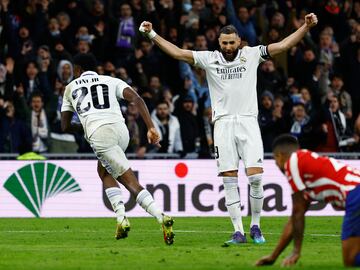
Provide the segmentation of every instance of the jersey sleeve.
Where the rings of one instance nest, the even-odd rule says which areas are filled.
[[[192,51],[194,60],[194,66],[196,66],[204,69],[208,65],[211,54],[211,52],[207,51]]]
[[[125,88],[131,88],[127,83],[119,79],[115,79],[117,80],[116,85],[116,97],[118,100],[123,99],[124,99],[123,92]]]
[[[290,185],[292,189],[293,193],[307,189],[302,178],[300,174],[299,165],[299,161],[297,153],[296,152],[292,154],[290,158],[287,162],[285,168],[285,173],[288,179]]]
[[[64,92],[63,99],[62,101],[61,112],[68,111],[75,112],[75,111],[71,103],[70,96],[71,92],[70,91],[70,86],[67,86]]]
[[[252,48],[255,48],[257,52],[256,52],[259,58],[259,63],[261,63],[271,58],[269,53],[268,50],[268,46],[262,45],[260,45]]]

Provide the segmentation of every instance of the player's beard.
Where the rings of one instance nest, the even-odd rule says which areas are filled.
[[[238,53],[239,49],[237,49],[234,51],[230,53],[228,53],[224,50],[221,49],[221,52],[226,61],[230,61],[229,62],[234,60]]]

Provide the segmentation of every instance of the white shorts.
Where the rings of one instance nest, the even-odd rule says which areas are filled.
[[[258,123],[257,117],[253,116],[232,116],[230,117],[224,117],[215,121],[214,132],[215,157],[217,161],[217,165],[219,174],[222,172],[238,170],[239,164],[239,160],[242,158],[245,168],[256,167],[263,167],[263,158],[264,160],[263,145],[260,130]]]
[[[88,140],[93,150],[97,157],[100,161],[103,167],[105,167],[109,174],[111,174],[114,179],[116,179],[124,173],[130,168],[129,162],[125,155],[125,151],[128,145],[129,141],[129,133],[126,124],[122,122],[118,122],[116,123],[108,124],[100,126],[99,128],[95,130]]]

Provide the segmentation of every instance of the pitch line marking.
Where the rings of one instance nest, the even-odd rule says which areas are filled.
[[[60,230],[13,230],[1,231],[0,229],[0,233],[97,233],[101,231],[91,230],[84,231]],[[231,234],[234,232],[232,231],[207,231],[185,230],[178,230],[174,229],[175,234],[176,233],[187,233],[214,234]],[[307,236],[324,237],[340,237],[340,234],[327,234],[312,233],[308,234],[303,234]],[[281,233],[278,233],[264,232],[264,235],[281,235]],[[141,232],[151,233],[153,232],[157,232],[157,230],[142,230]]]

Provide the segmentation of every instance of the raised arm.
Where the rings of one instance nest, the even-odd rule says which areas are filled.
[[[194,64],[194,60],[192,52],[193,51],[182,49],[171,43],[166,40],[160,36],[154,31],[152,27],[152,23],[145,21],[140,25],[139,31],[143,33],[150,39],[164,52],[170,56],[178,60],[184,61],[190,64]]]
[[[308,33],[310,29],[316,25],[318,21],[317,17],[314,13],[310,13],[305,16],[305,23],[296,31],[279,42],[270,44],[268,45],[268,49],[270,56],[274,56],[288,50],[294,46]]]

